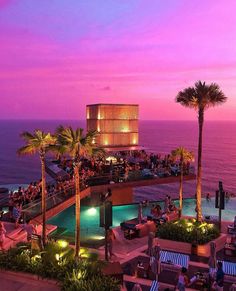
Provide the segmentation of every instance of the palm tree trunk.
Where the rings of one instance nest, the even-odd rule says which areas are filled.
[[[42,238],[43,246],[45,246],[46,242],[46,189],[45,166],[45,158],[44,154],[41,154],[41,161],[42,179]]]
[[[182,214],[183,200],[183,161],[181,161],[180,166],[180,180],[179,195],[179,218],[180,218]]]
[[[198,118],[199,130],[198,149],[198,156],[197,175],[197,179],[196,198],[197,199],[196,201],[197,221],[201,221],[202,219],[201,199],[201,194],[202,186],[201,188],[202,172],[202,135],[204,119],[204,109],[200,108],[199,107]]]
[[[75,258],[78,259],[80,250],[80,194],[79,169],[79,165],[76,165],[74,169],[75,181],[75,201],[76,199],[75,208],[76,221],[75,236]]]

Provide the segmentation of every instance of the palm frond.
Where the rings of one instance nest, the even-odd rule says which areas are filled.
[[[36,153],[38,149],[32,145],[27,145],[25,146],[24,146],[18,149],[17,152],[18,155],[32,155]]]
[[[200,81],[195,82],[195,87],[191,87],[187,88],[182,91],[180,91],[176,97],[176,102],[177,102],[186,107],[194,108],[195,109],[199,109],[201,108],[203,110],[223,103],[226,102],[227,98],[223,92],[220,89],[219,85],[215,83],[210,83],[212,84],[208,85],[204,82]]]
[[[20,135],[21,138],[26,142],[32,142],[30,141],[35,140],[35,136],[29,132],[25,131],[26,132],[22,132]]]

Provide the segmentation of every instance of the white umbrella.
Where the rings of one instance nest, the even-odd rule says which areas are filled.
[[[150,232],[148,236],[148,247],[147,254],[150,256],[154,255],[153,254],[153,245],[155,234],[152,232]]]
[[[150,264],[152,272],[156,275],[156,280],[158,280],[158,275],[160,274],[161,270],[160,265],[161,267],[160,262],[161,264],[160,259],[160,255],[161,249],[159,244],[155,246],[152,250],[152,257],[150,259]]]
[[[217,265],[216,254],[216,246],[215,242],[211,241],[213,242],[210,242],[210,257],[208,263],[208,264],[210,268],[214,268],[215,269]]]

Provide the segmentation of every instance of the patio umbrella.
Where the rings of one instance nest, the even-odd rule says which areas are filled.
[[[150,259],[150,266],[152,271],[155,275],[156,277],[157,282],[158,280],[158,275],[160,274],[161,270],[161,266],[160,255],[161,249],[159,244],[154,247],[153,246],[152,257]]]
[[[210,242],[210,257],[208,262],[209,268],[211,268],[215,269],[217,265],[216,254],[216,246],[215,242],[211,241],[213,242]]]
[[[143,217],[142,212],[142,203],[139,204],[138,213],[138,223],[141,224],[142,222]]]
[[[150,256],[154,255],[153,254],[153,244],[155,236],[156,235],[152,232],[150,232],[148,236],[148,247],[147,254]]]

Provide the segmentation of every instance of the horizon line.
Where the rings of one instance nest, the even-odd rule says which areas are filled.
[[[86,119],[48,119],[36,118],[37,119],[30,118],[0,118],[0,122],[3,121],[85,121],[86,123]],[[152,121],[169,122],[196,122],[198,121],[197,117],[196,119],[138,119],[138,121]],[[204,122],[236,122],[236,119],[208,119],[210,120],[205,119]]]

